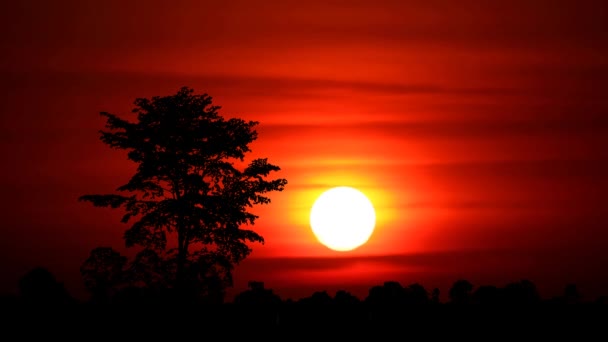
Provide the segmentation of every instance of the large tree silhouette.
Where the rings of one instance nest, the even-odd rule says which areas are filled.
[[[208,94],[196,95],[193,89],[184,86],[175,95],[136,99],[133,113],[137,115],[135,123],[106,112],[100,114],[107,119],[105,131],[101,130],[101,140],[112,148],[127,150],[129,159],[138,164],[136,172],[127,183],[117,188],[117,194],[98,194],[81,196],[79,200],[91,202],[95,206],[125,209],[123,223],[133,222],[123,235],[127,247],[142,246],[142,250],[126,274],[138,274],[135,280],[150,279],[160,275],[167,286],[184,292],[230,286],[232,268],[250,254],[249,242],[264,242],[263,237],[250,229],[258,217],[250,210],[254,205],[270,203],[267,192],[282,191],[287,181],[281,178],[269,179],[269,174],[280,169],[263,158],[245,161],[246,155],[251,151],[249,145],[258,137],[255,128],[258,122],[234,118],[226,119],[218,114],[220,107],[212,104],[212,99]],[[141,275],[143,271],[154,274]]]

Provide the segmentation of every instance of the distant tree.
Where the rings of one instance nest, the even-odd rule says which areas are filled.
[[[539,303],[540,301],[540,295],[537,289],[535,284],[529,280],[524,279],[518,282],[509,283],[504,287],[503,292],[504,299],[507,304],[526,304],[524,305]]]
[[[455,281],[449,291],[449,296],[451,303],[459,303],[457,304],[469,303],[471,297],[471,293],[473,289],[473,285],[467,280],[461,279],[456,281]]]
[[[32,305],[63,305],[73,303],[74,299],[69,295],[64,286],[63,283],[58,282],[53,274],[47,269],[43,267],[35,267],[21,277],[18,284],[19,288],[19,294],[20,298],[24,303]]]
[[[435,304],[439,304],[440,302],[440,289],[438,288],[434,288],[431,293],[431,303]]]
[[[502,290],[497,287],[493,285],[483,285],[478,287],[472,295],[472,301],[477,304],[486,305],[495,305],[503,303],[503,294]]]
[[[405,304],[406,296],[406,291],[400,283],[396,281],[387,281],[381,286],[377,285],[370,288],[367,296],[364,301],[369,304],[374,305],[401,305]]]
[[[359,298],[353,295],[349,292],[344,290],[338,290],[334,298],[334,302],[339,305],[352,305],[359,304],[360,302]]]
[[[273,290],[264,288],[264,283],[262,282],[253,281],[249,283],[249,289],[236,295],[234,301],[235,304],[246,305],[278,305],[282,303],[281,298],[273,292]]]
[[[147,286],[151,283],[177,289],[179,293],[221,293],[223,288],[232,285],[232,268],[249,255],[251,242],[264,242],[263,237],[246,226],[253,226],[258,216],[250,211],[252,206],[268,204],[270,200],[266,194],[273,191],[282,191],[287,182],[284,178],[268,179],[269,173],[281,170],[263,158],[255,159],[247,163],[244,158],[251,151],[249,146],[258,136],[255,128],[258,122],[234,118],[225,119],[217,113],[220,107],[212,104],[212,98],[206,94],[196,95],[192,89],[183,86],[175,95],[136,99],[134,112],[138,117],[135,123],[106,112],[100,114],[107,119],[105,131],[101,131],[101,141],[113,148],[127,150],[128,159],[138,164],[136,172],[127,183],[116,189],[121,194],[85,195],[79,199],[100,207],[123,208],[126,212],[122,219],[123,223],[133,222],[124,234],[126,247],[139,246],[144,249],[131,267],[129,275]]]
[[[333,302],[333,298],[329,295],[327,291],[315,291],[310,298],[312,303],[316,304],[325,305],[332,304]]]
[[[85,286],[91,294],[93,302],[107,302],[114,293],[125,280],[125,272],[124,268],[127,262],[127,258],[121,255],[110,247],[99,247],[92,250],[89,257],[82,265],[80,269],[81,274],[84,280]]]
[[[598,296],[593,302],[594,304],[603,305],[608,305],[608,296]]]
[[[412,305],[424,305],[429,303],[429,298],[427,290],[422,285],[418,283],[413,283],[415,284],[411,284],[405,288],[406,300],[407,304]]]
[[[572,283],[565,285],[564,291],[563,298],[564,303],[569,304],[577,304],[581,302],[582,297],[580,293],[576,284]]]

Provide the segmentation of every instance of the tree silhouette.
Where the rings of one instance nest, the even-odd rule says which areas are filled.
[[[108,301],[115,291],[124,280],[124,267],[128,259],[121,255],[110,247],[97,247],[91,251],[89,258],[83,264],[80,269],[81,274],[84,280],[85,286],[92,296],[92,300],[99,302],[104,302]]]
[[[508,304],[534,304],[540,302],[540,296],[536,288],[536,285],[529,280],[525,279],[518,282],[513,282],[506,285],[503,290],[504,294],[505,300]]]
[[[487,305],[498,305],[504,303],[503,290],[493,285],[482,285],[477,288],[474,292],[472,296],[472,302],[476,304]]]
[[[576,304],[581,302],[581,295],[576,284],[570,283],[565,286],[564,290],[563,299],[565,303],[570,304]]]
[[[439,304],[440,302],[440,289],[438,288],[434,288],[431,293],[431,300],[430,298],[431,303],[435,304]]]
[[[471,297],[471,291],[473,290],[473,286],[468,280],[462,279],[458,279],[460,280],[455,281],[449,291],[449,298],[452,303],[461,304],[468,304]]]
[[[123,224],[135,220],[123,235],[127,247],[141,246],[144,250],[131,268],[130,276],[135,276],[144,284],[160,276],[165,285],[182,293],[218,290],[232,284],[231,272],[234,266],[250,254],[249,242],[264,242],[263,237],[247,227],[253,225],[258,217],[249,210],[255,205],[270,203],[267,192],[282,191],[287,182],[284,178],[268,179],[268,174],[281,169],[263,158],[255,159],[247,164],[244,157],[251,151],[249,145],[258,137],[255,128],[258,122],[234,118],[225,119],[217,113],[220,107],[212,104],[212,98],[206,94],[196,95],[193,89],[183,87],[175,95],[136,99],[133,113],[137,115],[137,122],[129,122],[107,112],[100,113],[107,119],[106,125],[107,131],[101,131],[101,140],[112,148],[128,150],[128,159],[138,164],[136,172],[127,183],[117,188],[118,192],[127,194],[84,195],[79,199],[101,207],[124,208]]]
[[[73,298],[69,295],[64,286],[63,283],[58,282],[53,274],[47,269],[43,267],[35,267],[21,277],[18,284],[20,297],[23,302],[29,305],[63,305],[73,303]]]
[[[409,305],[424,305],[428,304],[430,300],[428,294],[427,290],[421,284],[417,283],[413,283],[408,286],[404,289],[406,296],[406,303]]]
[[[360,303],[360,300],[349,292],[345,290],[338,290],[334,298],[334,302],[339,305],[355,305]]]
[[[377,285],[370,288],[368,295],[365,299],[365,302],[372,305],[404,305],[406,298],[406,291],[399,282],[395,281],[387,281],[382,285]]]
[[[234,304],[249,305],[279,305],[281,302],[281,298],[277,295],[270,289],[266,289],[263,282],[254,281],[250,281],[248,285],[249,285],[249,289],[236,295],[234,299]]]

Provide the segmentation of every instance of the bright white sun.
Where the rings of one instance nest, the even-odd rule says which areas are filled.
[[[374,230],[376,217],[374,208],[370,200],[359,190],[349,187],[336,187],[326,191],[320,195],[313,205],[310,214],[310,222],[313,233],[322,244],[335,251],[348,251],[353,250],[367,242]]]

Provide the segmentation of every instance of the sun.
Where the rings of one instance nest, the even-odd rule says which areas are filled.
[[[360,191],[354,188],[342,186],[332,188],[322,193],[314,203],[311,209],[310,216],[310,224],[313,232],[317,238],[322,244],[331,249],[337,251],[350,251],[355,249],[367,242],[374,230],[375,226],[376,216],[374,208],[370,200]]]

